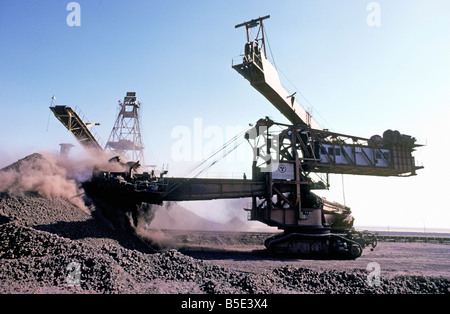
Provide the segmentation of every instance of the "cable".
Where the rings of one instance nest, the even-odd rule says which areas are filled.
[[[220,156],[214,160],[206,167],[198,172],[194,177],[190,178],[189,178],[185,181],[179,182],[170,187],[167,191],[163,196],[165,196],[171,193],[178,188],[192,179],[197,178],[200,174],[204,172],[210,168],[215,164],[232,152],[236,149],[244,142],[244,138],[242,137],[241,141],[230,150],[227,152],[221,157]],[[223,146],[219,151],[217,151],[205,160],[188,172],[189,173],[190,173],[199,167],[204,164],[210,159],[218,153],[224,150],[229,144],[234,142],[234,140],[239,137],[238,136],[244,132],[247,132],[247,130],[243,131],[234,137],[226,143]]]
[[[304,95],[294,84],[292,81],[290,81],[288,77],[284,74],[282,70],[278,68],[277,70],[281,73],[286,80],[292,85],[297,92],[297,93],[301,95],[302,97],[309,105],[318,115],[328,127],[328,129],[333,130],[335,129],[333,128],[332,128],[330,124],[320,113],[312,104]]]
[[[333,130],[333,129],[329,123],[311,103],[295,85],[289,79],[277,66],[274,59],[270,43],[267,35],[267,31],[264,30],[265,37],[267,40],[267,44],[269,48],[269,51],[271,56],[272,62],[276,70],[280,72],[283,76],[294,88],[303,98],[309,105],[321,118],[325,123],[325,124],[329,126],[329,129]]]
[[[239,147],[244,141],[243,138],[241,141],[230,150],[227,153],[225,150],[225,154],[221,157],[217,159],[216,159],[208,166],[202,170],[201,170],[192,178],[195,178],[199,176],[200,174],[204,172],[210,168],[218,162],[224,158]]]
[[[222,147],[207,158],[199,163],[199,164],[195,166],[184,175],[186,176],[191,173],[195,170],[200,167],[207,162],[216,155],[221,152],[225,149],[227,148],[227,146],[234,142],[235,142],[238,137],[242,137],[243,134],[249,130],[245,130],[243,131],[242,131],[231,139],[225,143],[224,143]]]
[[[267,30],[266,32],[264,28],[264,38],[268,39],[267,40],[267,44],[269,48],[269,50],[273,64],[275,68],[276,70],[277,68],[274,57],[272,51],[270,43],[267,35]]]

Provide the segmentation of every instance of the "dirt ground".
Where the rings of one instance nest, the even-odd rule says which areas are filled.
[[[52,212],[48,199],[35,195],[18,197],[2,194],[0,205],[3,213],[0,228],[0,293],[160,293],[164,294],[207,293],[217,294],[254,293],[288,294],[297,293],[334,293],[338,294],[381,293],[450,293],[450,246],[442,244],[380,243],[373,251],[365,250],[362,256],[355,260],[308,260],[269,256],[257,238],[243,232],[222,236],[213,232],[171,232],[163,235],[169,246],[156,253],[142,240],[117,230],[113,231],[102,225],[102,221],[84,214],[85,220],[78,219],[74,222],[37,223],[17,216],[6,215],[10,210],[20,208],[16,204],[21,204],[22,213],[33,208]],[[369,287],[367,279],[370,274],[366,268],[370,262],[378,262],[381,284]],[[60,207],[52,209],[58,212],[61,208],[72,214],[79,210],[61,200],[51,200]],[[78,285],[69,285],[68,279],[75,269],[69,265],[78,265],[80,272]]]
[[[450,294],[450,246],[445,244],[405,243],[379,243],[373,252],[367,248],[359,259],[353,260],[309,260],[270,256],[263,250],[263,235],[244,232],[213,232],[146,230],[145,237],[140,237],[112,223],[93,204],[80,208],[74,200],[55,194],[55,190],[43,190],[31,188],[16,190],[21,179],[16,176],[22,166],[18,165],[10,171],[18,171],[11,177],[9,185],[0,190],[0,293],[70,293],[191,294],[297,294],[301,293],[318,294],[404,294]],[[39,156],[33,159],[32,169],[39,170],[45,161]],[[378,263],[379,268],[366,269],[369,263]],[[165,248],[155,252],[154,241]],[[58,168],[45,166],[47,175]],[[374,270],[379,280],[374,284],[369,278],[374,279]],[[45,182],[46,177],[31,182]],[[53,183],[54,175],[48,179]]]
[[[262,243],[264,238],[269,235],[253,233],[238,232],[234,233],[228,232],[205,232],[173,231],[166,230],[166,239],[173,239],[172,246],[184,254],[203,260],[209,263],[228,267],[237,270],[256,273],[283,266],[304,267],[319,271],[327,270],[346,271],[351,271],[355,270],[366,271],[369,263],[378,263],[381,276],[388,278],[404,275],[450,278],[450,246],[445,244],[419,243],[405,243],[379,242],[374,250],[367,246],[363,252],[362,256],[354,260],[315,260],[291,258],[272,256],[267,253]]]
[[[268,255],[264,250],[264,245],[245,245],[203,246],[185,246],[178,249],[182,253],[208,262],[238,270],[257,273],[269,269],[286,266],[305,267],[319,271],[328,270],[346,271],[361,270],[367,270],[368,263],[377,262],[380,266],[380,272],[383,277],[390,278],[402,275],[450,278],[450,246],[441,244],[415,243],[398,243],[380,242],[373,251],[366,247],[361,257],[354,260],[314,260],[276,257]]]

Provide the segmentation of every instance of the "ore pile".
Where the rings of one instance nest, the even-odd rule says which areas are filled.
[[[175,250],[149,254],[110,244],[97,246],[61,237],[51,233],[20,225],[14,221],[0,225],[0,293],[190,293],[410,293],[448,293],[449,280],[436,278],[414,277],[398,277],[388,280],[382,280],[379,287],[369,287],[366,282],[367,274],[363,272],[337,272],[329,271],[319,272],[303,268],[286,267],[278,268],[263,274],[254,274],[230,270],[226,268],[208,264],[204,262],[182,254]],[[79,285],[71,286],[68,282],[68,277],[72,269],[67,267],[73,263],[78,263],[80,267]]]
[[[449,293],[450,279],[419,277],[397,277],[386,280],[382,279],[379,286],[370,287],[367,283],[367,273],[362,271],[343,272],[331,271],[314,271],[306,268],[286,266],[253,273],[235,270],[205,262],[183,254],[176,250],[168,250],[155,253],[148,245],[134,235],[113,226],[89,205],[90,213],[77,207],[73,202],[61,197],[44,195],[37,190],[23,191],[16,193],[6,190],[0,191],[0,293],[184,293],[284,293]],[[78,277],[73,276],[76,269]]]

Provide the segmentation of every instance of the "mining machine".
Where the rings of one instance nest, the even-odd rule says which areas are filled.
[[[261,197],[253,197],[251,217],[272,226],[276,226],[285,232],[266,240],[266,247],[271,251],[285,253],[302,253],[321,256],[338,255],[355,258],[361,255],[362,249],[368,243],[376,246],[376,240],[373,235],[353,231],[353,220],[348,207],[328,201],[311,192],[311,190],[328,188],[328,174],[346,174],[380,176],[413,176],[420,167],[416,166],[412,153],[418,145],[415,138],[390,130],[385,131],[382,136],[373,136],[369,139],[356,136],[342,134],[323,129],[297,101],[294,94],[290,94],[282,85],[276,67],[267,59],[264,22],[270,15],[234,26],[238,28],[245,27],[247,36],[244,53],[238,63],[231,66],[291,122],[290,126],[277,123],[267,118],[259,120],[256,125],[257,131],[247,135],[249,140],[256,140],[261,134],[266,138],[265,145],[258,147],[253,168],[253,179],[266,182],[266,194]],[[312,174],[325,174],[325,180],[312,180]],[[271,131],[275,125],[283,127],[282,131],[277,133]]]
[[[270,16],[266,16],[236,25],[236,28],[245,27],[247,34],[244,52],[237,62],[232,61],[232,68],[240,74],[278,110],[287,118],[290,123],[277,123],[266,117],[257,121],[255,126],[246,131],[243,137],[253,147],[252,178],[246,179],[176,178],[167,176],[167,171],[160,174],[130,172],[106,172],[97,170],[89,181],[83,184],[88,195],[119,206],[124,210],[132,213],[133,223],[137,223],[138,209],[142,203],[161,204],[166,201],[177,201],[252,198],[252,206],[248,209],[250,218],[284,230],[264,242],[268,252],[316,258],[353,259],[359,257],[366,246],[376,246],[376,237],[364,232],[357,232],[354,228],[350,208],[341,204],[329,201],[317,195],[311,191],[329,188],[328,174],[346,174],[380,176],[413,176],[420,167],[416,166],[412,153],[418,145],[415,138],[389,130],[381,136],[374,136],[369,139],[332,132],[321,127],[313,118],[282,85],[277,70],[267,58],[264,22]],[[252,35],[256,29],[257,35]]]

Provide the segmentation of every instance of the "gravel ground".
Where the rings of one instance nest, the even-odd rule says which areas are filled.
[[[176,250],[171,250],[151,254],[124,248],[119,245],[107,244],[95,245],[62,237],[51,233],[24,226],[15,221],[0,225],[0,270],[0,293],[234,293],[398,293],[449,293],[449,279],[418,276],[401,276],[390,279],[382,279],[379,286],[370,287],[367,282],[367,271],[319,271],[301,267],[286,266],[274,268],[264,272],[253,273],[235,270],[203,261],[183,254]],[[76,269],[69,266],[76,262],[80,269],[79,284],[71,287],[68,276]]]
[[[93,205],[80,209],[73,200],[43,193],[38,189],[32,188],[27,191],[14,192],[9,188],[3,188],[0,192],[0,293],[160,293],[164,294],[179,293],[211,293],[215,294],[268,293],[282,294],[295,293],[378,293],[382,294],[401,293],[449,293],[450,278],[427,276],[397,276],[390,278],[381,277],[379,285],[370,286],[367,281],[369,272],[362,269],[323,269],[275,263],[270,259],[262,259],[256,264],[259,270],[253,270],[248,263],[241,267],[241,261],[229,259],[225,264],[217,263],[211,258],[207,260],[176,249],[169,249],[155,253],[148,243],[129,232],[108,222]],[[20,172],[20,165],[8,170]]]

